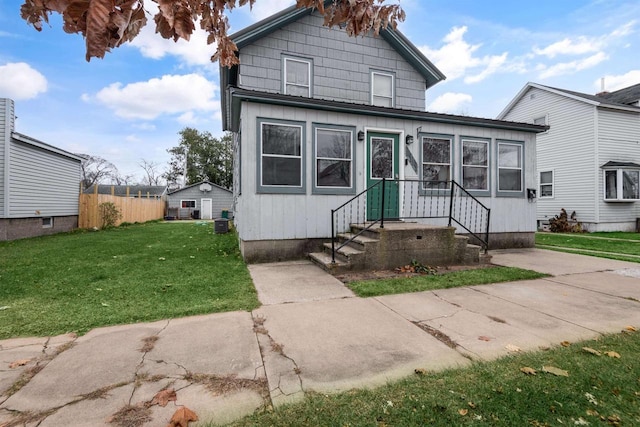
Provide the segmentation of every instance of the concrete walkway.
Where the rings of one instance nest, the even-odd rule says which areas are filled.
[[[226,423],[266,405],[276,406],[301,399],[308,391],[331,392],[378,385],[412,374],[416,368],[435,370],[471,364],[471,360],[488,360],[519,350],[533,350],[619,331],[629,325],[640,327],[640,271],[637,264],[541,250],[494,251],[493,263],[542,271],[554,276],[544,279],[359,299],[334,278],[308,262],[253,265],[249,267],[263,305],[252,313],[236,312],[96,329],[79,338],[71,336],[6,340],[0,342],[0,425],[55,426],[114,426],[107,421],[137,417],[147,420],[146,426],[165,426],[178,407],[185,406],[194,411],[203,422]],[[153,397],[166,387],[176,390],[176,399],[162,408]]]

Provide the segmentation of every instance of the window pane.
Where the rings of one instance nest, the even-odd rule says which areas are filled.
[[[262,185],[301,186],[301,160],[299,159],[272,157],[262,157]]]
[[[262,124],[262,152],[265,154],[275,154],[297,156],[301,156],[301,133],[302,131],[300,127],[295,127],[282,125],[268,124]]]
[[[287,85],[286,92],[287,94],[295,96],[301,96],[308,97],[309,95],[309,88],[307,87],[301,86]]]
[[[640,175],[639,171],[622,171],[623,187],[623,199],[639,199],[639,181]]]
[[[546,116],[542,116],[542,117],[535,118],[533,122],[537,125],[546,125]]]
[[[471,167],[467,166],[463,168],[463,187],[468,190],[484,190],[488,189],[488,181],[487,176],[488,172],[487,168],[479,167]]]
[[[487,166],[488,164],[487,148],[488,144],[483,142],[463,141],[463,164],[466,165],[483,166]]]
[[[450,165],[423,165],[423,181],[448,181],[450,178]],[[425,182],[425,186],[427,185]]]
[[[450,140],[429,138],[423,138],[423,163],[441,163],[450,164]]]
[[[339,159],[351,159],[351,132],[340,131],[321,129],[317,129],[316,138],[316,144],[317,156],[321,157]]]
[[[393,178],[393,140],[377,138],[373,138],[371,142],[371,178]]]
[[[605,171],[605,199],[617,199],[617,170],[611,170],[609,171]]]
[[[286,82],[305,86],[309,86],[309,63],[300,61],[297,61],[289,59],[285,59],[286,65]]]
[[[541,197],[553,197],[553,189],[552,185],[543,185],[540,187]]]
[[[553,182],[553,173],[552,171],[549,171],[545,172],[541,172],[540,175],[540,184],[552,184]]]
[[[374,96],[373,99],[373,105],[384,107],[392,107],[392,99],[390,98],[382,97],[378,96]]]
[[[317,185],[327,187],[351,187],[351,161],[346,161],[317,160]]]
[[[393,79],[391,75],[385,75],[373,73],[373,95],[391,98],[393,94],[392,89],[392,85]]]
[[[521,168],[521,146],[508,144],[499,144],[499,167],[506,167]]]
[[[499,169],[499,191],[522,191],[521,178],[521,170],[515,169]]]

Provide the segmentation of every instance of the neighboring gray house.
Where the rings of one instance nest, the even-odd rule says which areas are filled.
[[[425,90],[446,78],[401,32],[388,28],[376,36],[349,37],[343,29],[323,27],[323,17],[315,10],[292,7],[230,36],[239,48],[240,66],[220,69],[223,128],[234,134],[234,220],[244,258],[249,261],[296,258],[316,249],[332,235],[332,211],[384,177],[393,180],[395,200],[390,216],[407,217],[406,207],[409,199],[422,203],[426,191],[411,193],[406,180],[454,180],[461,183],[491,209],[491,247],[534,246],[535,206],[527,200],[526,188],[536,186],[535,163],[535,134],[546,129],[537,125],[425,112]],[[367,202],[367,210],[376,208]]]
[[[141,198],[160,199],[165,198],[168,192],[167,186],[135,185],[121,185],[99,184],[97,186],[97,193],[99,194],[112,195],[122,197]],[[96,191],[96,185],[93,185],[83,191],[86,194],[94,194]]]
[[[200,182],[168,193],[168,215],[173,216],[179,219],[213,219],[220,218],[226,215],[230,218],[232,214],[233,196],[231,191],[208,181],[202,181]],[[228,212],[223,215],[223,211]]]
[[[538,181],[537,218],[539,225],[543,226],[563,208],[569,213],[575,211],[578,219],[587,231],[636,231],[636,221],[640,214],[640,84],[613,92],[591,95],[532,83],[528,83],[499,115],[498,119],[522,121],[549,125],[549,131],[537,135],[537,159]]]
[[[77,227],[81,168],[81,158],[77,156],[19,133],[15,132],[15,116],[13,99],[0,98],[0,240],[10,240],[68,231]]]

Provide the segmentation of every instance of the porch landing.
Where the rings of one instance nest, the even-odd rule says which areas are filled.
[[[333,247],[336,256],[332,257],[332,242],[324,243],[324,252],[309,253],[310,259],[329,272],[338,273],[349,271],[357,271],[391,269],[416,261],[422,264],[433,266],[482,264],[489,262],[490,256],[482,253],[480,246],[470,244],[468,237],[455,234],[455,227],[436,226],[404,221],[386,221],[383,228],[378,224],[351,224],[349,232],[338,234]]]

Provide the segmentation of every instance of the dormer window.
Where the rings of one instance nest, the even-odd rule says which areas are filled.
[[[311,97],[312,68],[312,60],[303,58],[286,56],[283,59],[283,89],[285,94],[306,97]]]
[[[395,77],[393,73],[377,71],[371,71],[371,104],[373,105],[385,107],[395,107],[394,97],[395,98],[394,88],[395,84]]]

